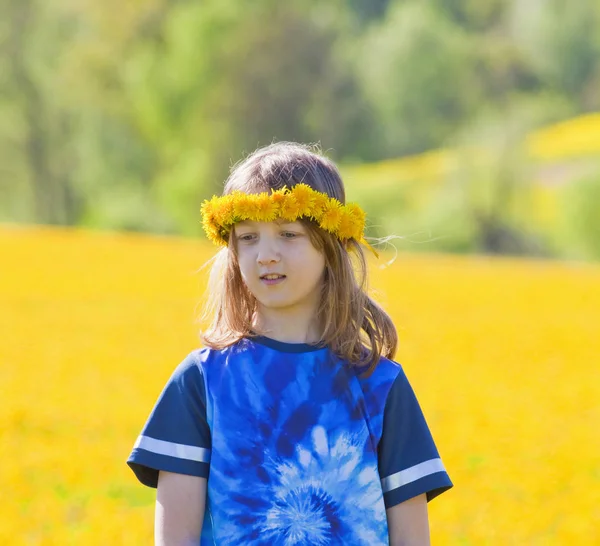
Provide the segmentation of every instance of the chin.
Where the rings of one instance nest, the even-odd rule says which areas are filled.
[[[258,301],[264,308],[273,309],[279,309],[281,310],[295,306],[295,302],[283,300],[275,300],[264,299]]]
[[[303,303],[303,299],[293,298],[282,294],[278,295],[272,295],[265,297],[261,297],[257,298],[258,301],[263,307],[271,309],[284,309],[294,307],[299,305]]]

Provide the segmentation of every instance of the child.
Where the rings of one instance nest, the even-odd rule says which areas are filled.
[[[366,267],[363,251],[365,215],[358,205],[346,204],[343,184],[335,164],[307,147],[290,143],[278,143],[256,151],[233,170],[222,195],[202,204],[203,226],[212,242],[224,246],[213,267],[209,291],[212,297],[213,323],[203,336],[204,348],[191,352],[176,369],[159,398],[127,462],[143,484],[157,488],[155,536],[158,545],[366,545],[429,545],[427,502],[452,487],[418,403],[401,366],[392,361],[398,338],[389,316],[365,293]]]

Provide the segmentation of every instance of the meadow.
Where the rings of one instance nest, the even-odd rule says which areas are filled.
[[[385,266],[388,255],[371,263],[373,293],[392,314],[400,333],[398,357],[415,389],[455,487],[429,504],[432,540],[436,546],[600,544],[600,370],[600,265],[498,258],[399,254],[393,265]],[[141,486],[124,463],[154,401],[174,367],[191,350],[199,345],[197,315],[206,277],[197,270],[212,256],[213,248],[199,240],[90,232],[55,228],[0,226],[0,472],[0,545],[152,544],[154,491]]]

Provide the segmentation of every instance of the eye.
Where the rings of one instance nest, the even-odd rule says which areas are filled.
[[[284,238],[292,239],[297,237],[298,235],[297,233],[285,231],[281,233]]]
[[[243,234],[239,236],[238,235],[238,240],[241,241],[245,242],[249,242],[253,240],[255,236],[254,235],[254,234],[249,233],[247,234]]]

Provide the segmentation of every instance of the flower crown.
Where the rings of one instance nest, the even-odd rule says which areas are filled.
[[[292,222],[302,218],[314,220],[321,228],[333,234],[342,242],[353,239],[369,247],[377,255],[364,238],[364,231],[366,215],[359,205],[353,203],[343,204],[325,193],[316,191],[305,183],[300,183],[290,188],[284,187],[271,193],[247,194],[237,190],[225,196],[214,196],[209,200],[204,201],[201,208],[203,227],[209,239],[217,245],[227,246],[231,229],[235,223],[246,220],[268,222],[281,218]]]

